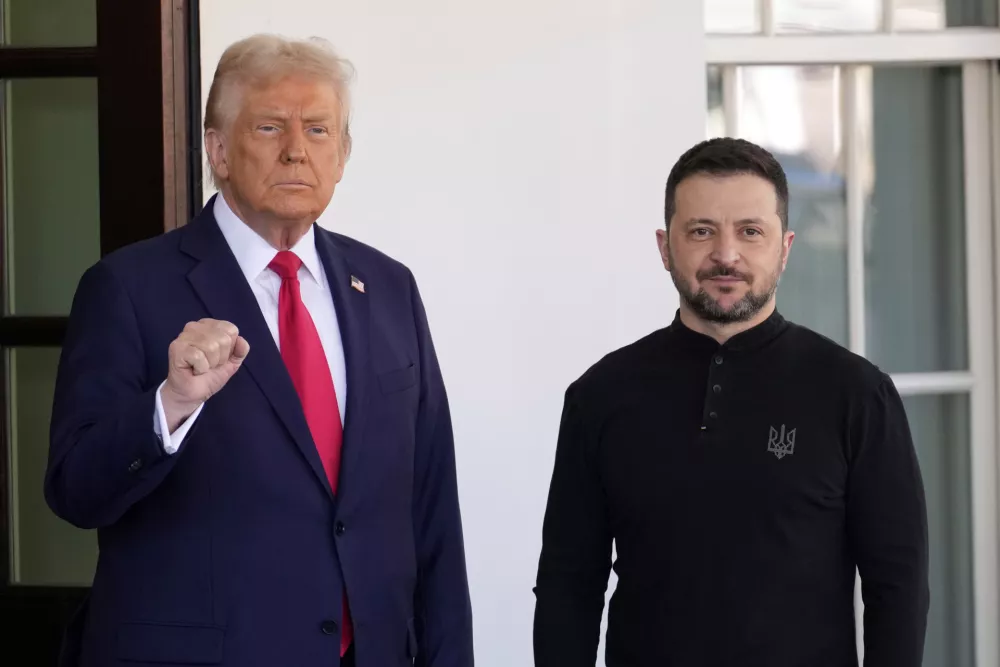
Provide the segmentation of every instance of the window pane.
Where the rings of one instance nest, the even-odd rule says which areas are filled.
[[[831,67],[782,67],[742,67],[738,74],[738,135],[763,146],[773,153],[785,169],[789,184],[789,226],[796,234],[786,270],[778,291],[778,308],[788,319],[813,329],[844,345],[848,339],[847,307],[846,193],[842,162],[839,71]]]
[[[761,30],[759,19],[759,0],[705,0],[704,8],[705,24],[708,33],[755,33]]]
[[[866,308],[868,357],[889,372],[915,372],[964,370],[968,368],[965,257],[962,108],[962,77],[960,67],[880,67],[864,70],[868,81],[859,92],[869,98],[871,143],[867,159],[874,171],[872,182],[866,182]]]
[[[55,379],[60,352],[59,348],[15,348],[7,351],[8,382],[8,441],[10,445],[12,515],[11,536],[12,582],[25,585],[90,585],[97,562],[97,544],[96,533],[75,528],[55,516],[47,506],[43,493],[43,483],[48,454],[49,426]]]
[[[725,136],[725,114],[723,92],[722,68],[717,66],[708,66],[707,95],[707,117],[706,138],[712,138]]]
[[[82,46],[96,46],[96,17],[95,0],[4,0],[3,33],[5,46],[25,47]]]
[[[939,30],[948,27],[979,26],[996,26],[998,3],[994,0],[896,0],[894,19],[895,28],[902,31]]]
[[[838,32],[871,32],[881,28],[882,0],[773,0],[776,33]]]
[[[100,236],[98,158],[97,88],[95,79],[75,78],[71,79],[19,79],[6,82],[4,171],[6,183],[6,224],[4,244],[7,313],[21,315],[67,315],[80,276],[100,256]]]
[[[870,32],[883,29],[884,3],[890,0],[774,0],[775,28],[778,33],[836,32],[843,33]],[[997,26],[997,0],[895,0],[894,21],[896,30],[938,30],[947,27],[974,26]]]
[[[970,667],[974,666],[973,653],[972,548],[969,403],[967,394],[943,396],[916,396],[903,398],[919,460],[926,494],[929,530],[930,562],[930,606],[923,664],[928,667]]]

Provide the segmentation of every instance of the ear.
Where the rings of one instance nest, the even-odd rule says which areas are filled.
[[[783,245],[782,252],[781,270],[784,271],[787,263],[793,241],[796,233],[792,231],[787,231],[783,234],[782,245]]]
[[[213,171],[219,179],[226,180],[229,176],[226,143],[223,133],[215,129],[210,128],[205,131],[205,149]]]
[[[669,238],[667,230],[663,229],[657,229],[656,232],[657,243],[663,265],[666,270],[670,271],[670,267]]]

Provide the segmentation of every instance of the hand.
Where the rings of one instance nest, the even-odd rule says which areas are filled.
[[[189,322],[181,333],[170,345],[168,351],[169,367],[167,380],[161,391],[161,398],[167,422],[172,433],[203,403],[220,390],[238,370],[249,352],[249,343],[239,335],[238,327],[228,322],[206,318],[195,322]]]

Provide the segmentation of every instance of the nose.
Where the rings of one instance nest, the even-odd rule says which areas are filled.
[[[303,128],[297,124],[286,129],[284,146],[282,148],[282,161],[288,164],[301,163],[305,161],[307,156],[305,148],[305,133]]]
[[[722,265],[734,265],[739,259],[739,249],[736,240],[731,233],[721,232],[715,236],[714,243],[712,250],[711,259],[715,262]]]

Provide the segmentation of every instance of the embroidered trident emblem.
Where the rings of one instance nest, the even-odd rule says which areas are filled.
[[[783,423],[780,428],[780,432],[772,426],[770,430],[768,444],[768,451],[774,453],[779,460],[785,456],[793,454],[795,445],[796,429],[792,429],[786,432],[786,427]]]

